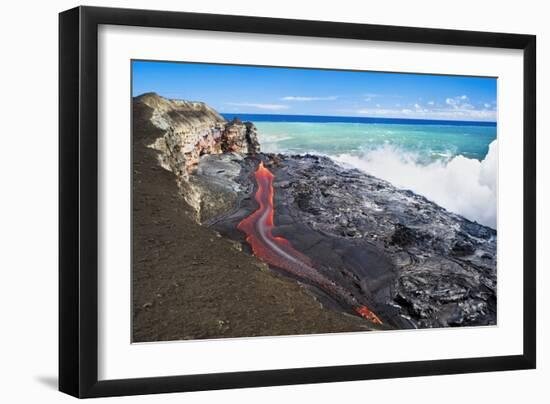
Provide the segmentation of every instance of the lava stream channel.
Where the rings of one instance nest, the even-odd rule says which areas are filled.
[[[311,260],[307,256],[293,248],[288,240],[279,236],[273,236],[272,231],[274,227],[273,184],[274,175],[260,162],[255,173],[257,188],[255,198],[259,206],[257,210],[245,218],[238,224],[237,228],[246,234],[246,240],[252,248],[254,254],[268,264],[288,272],[300,278],[307,280],[337,300],[343,302],[354,310],[358,315],[375,324],[382,324],[381,320],[369,309],[365,306],[360,304],[354,296],[342,287],[326,277],[313,267]]]

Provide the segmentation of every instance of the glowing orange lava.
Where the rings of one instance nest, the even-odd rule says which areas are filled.
[[[365,306],[361,306],[354,309],[356,312],[364,318],[374,323],[382,325],[384,323],[371,311]]]
[[[361,317],[373,323],[382,324],[381,320],[365,306],[361,305],[354,296],[342,287],[324,276],[314,268],[310,259],[305,255],[293,248],[288,240],[279,236],[273,236],[272,232],[274,227],[273,184],[273,175],[261,161],[255,173],[255,177],[258,188],[254,197],[259,205],[258,209],[239,223],[237,228],[246,234],[246,240],[251,247],[255,255],[270,265],[277,267],[311,282],[330,295],[352,307]]]

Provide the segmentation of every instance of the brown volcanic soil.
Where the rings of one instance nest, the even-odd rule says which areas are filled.
[[[307,291],[294,281],[274,272],[254,257],[238,249],[235,244],[218,236],[213,230],[197,224],[192,218],[190,210],[179,194],[174,175],[160,167],[155,156],[157,152],[145,146],[161,134],[149,121],[151,110],[141,104],[134,105],[133,191],[133,276],[132,280],[133,316],[133,342],[303,334],[357,331],[368,330],[367,323],[360,318],[324,308]]]

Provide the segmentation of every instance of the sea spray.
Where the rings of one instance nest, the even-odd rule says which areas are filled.
[[[356,155],[345,153],[333,157],[336,161],[348,166],[358,168],[367,173],[388,181],[399,188],[408,189],[422,195],[450,211],[457,213],[469,219],[496,229],[497,199],[497,172],[498,150],[497,139],[490,144],[487,156],[481,161],[459,155],[449,158],[436,160],[430,163],[422,163],[422,157],[417,153],[407,151],[391,146],[385,146]]]

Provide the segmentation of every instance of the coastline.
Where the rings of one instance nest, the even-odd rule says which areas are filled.
[[[496,137],[496,126],[479,126],[477,122],[469,122],[470,126],[463,126],[461,121],[448,127],[432,124],[425,125],[393,124],[394,119],[388,119],[386,123],[375,124],[366,122],[355,123],[353,117],[342,123],[326,122],[325,117],[312,117],[319,121],[286,122],[287,116],[280,115],[281,121],[255,121],[263,152],[297,155],[314,154],[327,157],[347,168],[355,168],[389,182],[402,189],[408,189],[429,199],[452,212],[496,229],[496,217],[498,141]],[[312,143],[311,139],[319,140]]]

